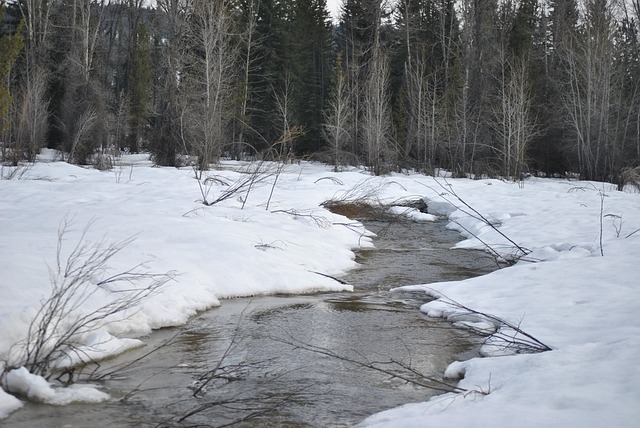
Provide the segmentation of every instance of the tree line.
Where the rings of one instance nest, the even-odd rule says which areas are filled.
[[[622,183],[625,173],[640,164],[640,0],[396,0],[343,0],[340,19],[332,23],[325,0],[158,0],[149,4],[143,0],[0,0],[0,138],[4,162],[32,161],[42,147],[58,148],[69,162],[108,164],[108,153],[149,151],[157,165],[179,165],[188,159],[202,171],[223,157],[306,155],[335,165],[362,164],[376,174],[408,168],[428,172],[441,167],[459,174],[469,173],[516,178],[528,173],[564,174],[571,171],[584,178]]]

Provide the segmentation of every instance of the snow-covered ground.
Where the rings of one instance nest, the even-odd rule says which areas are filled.
[[[68,227],[59,250],[62,268],[87,227],[83,242],[105,246],[135,238],[108,261],[109,270],[93,272],[81,310],[90,311],[122,295],[109,284],[98,286],[105,278],[144,263],[139,269],[154,273],[170,273],[172,279],[136,307],[110,319],[108,324],[82,335],[84,351],[95,356],[107,356],[140,344],[136,337],[163,326],[182,324],[197,311],[220,304],[222,298],[272,293],[293,293],[349,289],[326,275],[337,277],[355,266],[353,248],[372,245],[360,226],[319,206],[325,199],[374,195],[388,202],[404,198],[425,197],[431,214],[450,217],[450,226],[466,237],[457,247],[482,249],[485,242],[508,258],[515,247],[462,203],[468,203],[520,247],[531,251],[523,261],[485,276],[461,282],[415,285],[427,293],[441,298],[422,307],[424,313],[478,326],[492,326],[480,319],[461,317],[450,301],[508,320],[552,348],[550,352],[501,356],[497,349],[485,348],[488,357],[452,364],[447,371],[450,376],[465,376],[458,385],[468,393],[442,396],[373,415],[362,423],[369,426],[616,427],[635,427],[640,419],[640,376],[636,365],[640,351],[640,287],[640,216],[640,194],[616,192],[610,184],[531,178],[520,184],[495,180],[436,179],[413,174],[374,178],[356,168],[334,174],[329,166],[307,163],[287,165],[273,190],[269,180],[211,207],[200,204],[201,193],[190,169],[156,168],[143,156],[124,156],[114,170],[102,172],[57,162],[39,162],[12,180],[0,180],[0,359],[15,366],[31,320],[51,290],[51,270],[56,270],[60,224],[66,219]],[[22,369],[10,372],[5,381],[16,391],[37,400],[59,404],[75,400],[96,401],[107,399],[106,394],[83,387],[56,389]],[[211,182],[210,200],[241,176],[240,163],[224,163]],[[0,419],[21,406],[20,400],[0,390]],[[415,213],[416,220],[429,221],[433,216]]]

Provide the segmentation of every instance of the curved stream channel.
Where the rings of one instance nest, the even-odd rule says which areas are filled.
[[[143,339],[147,345],[102,364],[98,372],[107,373],[110,367],[121,367],[118,371],[99,382],[113,399],[102,404],[74,404],[60,407],[31,403],[2,422],[7,427],[121,427],[156,426],[262,426],[315,427],[353,426],[371,414],[409,402],[424,401],[439,392],[395,379],[349,362],[398,361],[428,376],[440,378],[449,362],[476,356],[477,339],[441,320],[428,319],[418,311],[425,298],[421,293],[389,292],[390,288],[404,285],[463,279],[487,273],[495,268],[494,260],[479,252],[450,249],[460,237],[440,223],[396,223],[366,222],[367,228],[379,235],[374,241],[377,248],[358,251],[356,260],[362,265],[343,279],[356,287],[354,293],[329,293],[300,296],[274,296],[223,301],[221,307],[204,312],[182,327],[160,330]],[[194,398],[193,393],[202,383],[194,383],[205,374],[217,374]],[[303,348],[314,346],[342,357],[337,358]],[[177,420],[191,412],[195,413],[182,421]],[[158,347],[151,355],[143,355]]]

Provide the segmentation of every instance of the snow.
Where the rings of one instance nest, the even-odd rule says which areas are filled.
[[[251,190],[209,207],[200,204],[202,197],[191,169],[156,168],[142,155],[123,156],[114,170],[102,172],[53,161],[54,153],[46,152],[39,162],[13,180],[0,180],[0,360],[15,368],[6,374],[3,387],[21,397],[60,405],[76,400],[101,401],[107,396],[91,384],[61,389],[17,366],[29,325],[51,290],[50,270],[55,272],[59,229],[65,218],[69,225],[60,250],[62,266],[79,241],[104,245],[129,242],[105,264],[109,267],[95,272],[87,283],[79,313],[89,313],[128,291],[99,285],[107,277],[136,267],[143,272],[170,273],[172,278],[134,307],[100,322],[76,338],[83,353],[101,359],[142,344],[140,337],[153,329],[182,324],[199,311],[221,304],[229,297],[351,289],[334,279],[355,266],[353,248],[373,245],[361,225],[324,209],[320,204],[328,199],[359,196],[352,189],[377,190],[375,198],[393,204],[402,199],[424,198],[429,208],[429,215],[402,206],[390,209],[421,222],[449,218],[448,227],[462,234],[456,248],[494,249],[501,260],[513,261],[526,252],[519,262],[485,276],[462,281],[411,286],[437,299],[420,308],[428,316],[446,318],[457,325],[489,333],[511,333],[495,319],[507,320],[552,349],[542,353],[513,355],[509,350],[488,344],[481,350],[486,357],[453,363],[446,371],[467,393],[442,395],[425,402],[413,403],[368,417],[361,425],[373,427],[533,426],[635,427],[640,416],[640,378],[637,361],[640,345],[639,289],[640,223],[640,193],[618,192],[610,184],[530,178],[520,183],[400,174],[375,179],[356,168],[334,174],[329,166],[305,162],[284,167],[270,200],[272,178]],[[231,183],[240,176],[247,164],[224,162],[212,175]],[[19,408],[22,402],[0,389],[0,419]],[[226,188],[217,181],[210,188],[209,200]],[[496,318],[467,313],[460,305]]]
[[[21,408],[23,404],[19,399],[1,389],[0,390],[0,419],[3,419],[7,417],[13,412]]]
[[[453,363],[445,374],[460,381],[458,386],[467,390],[464,394],[438,396],[427,402],[411,404],[374,415],[360,425],[368,427],[451,427],[455,426],[534,427],[600,427],[605,426],[636,427],[640,416],[640,373],[636,364],[640,347],[640,323],[636,314],[640,304],[639,277],[640,233],[631,234],[640,227],[640,195],[614,191],[608,184],[588,183],[530,179],[522,189],[515,184],[484,180],[476,182],[449,180],[452,189],[462,200],[496,224],[504,234],[531,252],[517,264],[482,277],[456,282],[429,284],[407,287],[440,298],[422,306],[421,310],[429,316],[445,318],[459,325],[489,332],[495,329],[495,324],[482,317],[474,319],[452,302],[459,303],[478,312],[497,316],[515,324],[553,349],[547,353],[509,355],[504,349],[487,346],[482,352],[490,357]],[[507,257],[514,249],[491,227],[439,202],[428,206],[458,222],[448,225],[470,238],[458,244],[459,248],[482,248],[483,244],[464,229],[498,249]],[[615,230],[620,227],[605,219],[602,231],[604,256],[600,256],[600,206],[602,200],[604,215],[614,213],[624,219],[621,234]],[[449,194],[444,196],[460,207],[460,202]]]
[[[8,390],[26,397],[31,400],[56,405],[63,405],[75,402],[95,403],[107,400],[109,396],[91,386],[83,385],[72,385],[66,388],[53,388],[44,378],[31,374],[26,368],[22,367],[8,372],[6,376],[6,382]]]
[[[401,206],[391,206],[388,211],[392,214],[406,217],[414,221],[419,222],[432,222],[436,221],[440,218],[435,215],[421,212],[417,209],[413,208],[409,208]]]

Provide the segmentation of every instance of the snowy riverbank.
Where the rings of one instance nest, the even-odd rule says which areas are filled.
[[[441,283],[410,287],[444,298],[424,305],[421,310],[431,316],[443,316],[453,321],[470,321],[447,302],[454,301],[480,312],[495,315],[521,327],[524,331],[551,347],[552,351],[542,353],[500,356],[501,348],[487,347],[484,351],[492,358],[479,358],[450,365],[447,374],[455,379],[465,375],[459,386],[470,392],[459,395],[447,394],[423,403],[411,404],[369,417],[362,425],[369,427],[458,427],[462,426],[521,427],[636,427],[640,418],[640,373],[637,362],[640,345],[640,325],[637,315],[640,304],[640,195],[617,192],[603,184],[530,179],[521,190],[514,183],[450,181],[460,197],[480,212],[500,222],[500,230],[521,246],[534,251],[514,266],[480,277],[456,283]],[[494,230],[458,212],[451,215],[486,242],[505,242]],[[600,242],[600,194],[604,188],[602,256]],[[458,244],[466,248],[482,247],[476,238]]]
[[[450,366],[450,375],[466,374],[459,386],[474,392],[463,395],[438,397],[426,403],[413,404],[372,416],[362,424],[370,426],[455,426],[466,425],[502,427],[519,426],[634,426],[640,414],[635,405],[640,399],[640,376],[635,364],[640,347],[640,322],[634,314],[640,306],[639,274],[640,230],[640,194],[617,192],[609,185],[561,180],[529,179],[522,185],[494,180],[439,180],[414,174],[374,178],[356,169],[334,174],[328,166],[307,163],[286,166],[272,192],[271,180],[208,208],[198,202],[202,195],[190,169],[154,168],[142,155],[123,158],[114,170],[102,172],[57,162],[39,162],[17,179],[0,181],[0,293],[0,360],[11,360],[40,304],[50,291],[49,267],[55,266],[60,222],[67,218],[72,223],[62,245],[62,261],[72,251],[87,224],[93,223],[85,237],[88,242],[134,240],[111,259],[102,279],[144,262],[147,272],[174,273],[175,277],[133,311],[82,339],[94,355],[108,355],[139,344],[135,338],[157,327],[181,324],[199,310],[219,304],[220,299],[237,296],[349,289],[325,275],[339,276],[354,266],[352,248],[371,244],[360,226],[319,206],[325,200],[374,192],[387,202],[403,198],[425,197],[432,213],[455,220],[450,225],[469,237],[457,246],[467,248],[483,248],[479,238],[507,256],[514,246],[468,211],[454,193],[499,227],[500,231],[531,253],[515,266],[463,282],[416,285],[431,294],[441,293],[464,305],[516,323],[554,350],[544,353],[476,359]],[[60,402],[88,395],[71,391],[48,392],[47,387],[20,377],[23,386],[45,401]],[[237,163],[224,163],[225,168],[216,172],[209,194],[214,197],[240,176]],[[0,390],[0,418],[19,407],[21,402]],[[425,305],[421,310],[433,316],[456,316],[440,300]],[[110,300],[114,294],[101,289],[86,302],[86,309]]]

